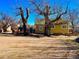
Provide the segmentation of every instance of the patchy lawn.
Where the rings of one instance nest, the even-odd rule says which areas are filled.
[[[73,40],[77,37],[73,36],[74,37],[59,36],[45,37],[39,37],[39,38],[27,36],[26,37],[18,36],[0,36],[0,59],[58,59],[56,58],[61,59],[74,59],[78,58],[78,55],[79,51],[77,47],[76,45],[75,47]]]

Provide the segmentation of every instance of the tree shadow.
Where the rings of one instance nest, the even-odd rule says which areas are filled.
[[[14,35],[16,36],[27,37],[31,37],[40,38],[45,36],[41,34],[29,34],[24,36],[23,34],[17,34],[19,35]]]

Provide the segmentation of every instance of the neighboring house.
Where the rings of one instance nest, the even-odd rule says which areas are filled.
[[[72,33],[72,27],[71,22],[68,22],[70,21],[60,19],[60,20],[55,21],[53,22],[52,20],[51,29],[52,34],[68,34]]]
[[[7,28],[7,32],[10,33],[12,33],[11,26],[8,26]]]
[[[77,26],[74,26],[74,31],[79,33],[79,24],[75,25]]]
[[[64,20],[61,19],[56,21],[52,20],[51,22],[51,25],[48,25],[52,27],[51,28],[50,33],[53,34],[68,34],[72,33],[72,27],[71,22]],[[44,27],[45,21],[44,20],[43,20],[36,21],[36,25],[35,23],[36,28],[36,30],[35,28],[36,33],[44,33]]]
[[[37,20],[35,24],[35,33],[44,33],[44,26],[45,22],[42,18],[42,20]]]

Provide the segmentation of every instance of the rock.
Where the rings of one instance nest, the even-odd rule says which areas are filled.
[[[75,40],[78,44],[79,42],[79,38],[76,38]]]

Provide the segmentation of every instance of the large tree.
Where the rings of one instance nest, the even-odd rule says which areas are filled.
[[[50,28],[51,22],[49,18],[50,15],[58,14],[57,15],[55,19],[55,21],[60,19],[62,15],[66,14],[67,12],[68,5],[67,7],[64,11],[60,8],[56,8],[58,6],[54,6],[55,8],[50,8],[52,7],[48,4],[44,4],[43,1],[40,3],[41,0],[37,0],[40,2],[36,2],[36,0],[30,0],[30,1],[34,6],[34,7],[38,14],[44,16],[45,22],[45,26],[44,35],[49,36],[50,36]],[[43,0],[45,1],[47,0]],[[53,11],[52,12],[52,10],[53,10]]]
[[[23,31],[24,35],[28,34],[28,32],[26,32],[27,28],[27,24],[26,26],[29,15],[29,11],[26,7],[26,15],[27,15],[25,19],[24,14],[24,12],[22,8],[22,7],[19,8],[21,19],[22,19],[23,27],[24,33]]]

